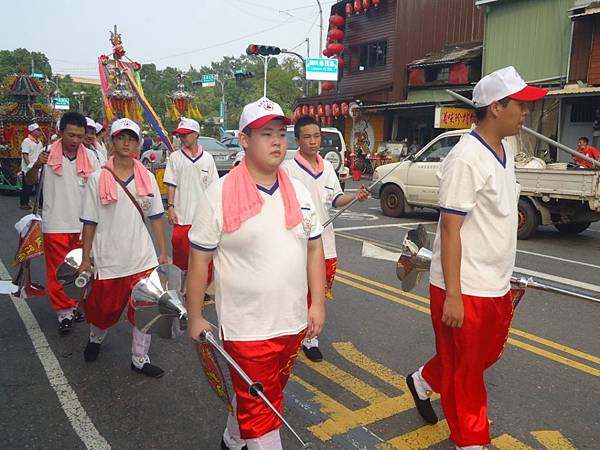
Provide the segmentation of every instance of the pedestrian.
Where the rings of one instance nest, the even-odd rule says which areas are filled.
[[[582,154],[590,158],[600,161],[600,151],[594,147],[589,145],[589,141],[588,137],[583,136],[578,139],[577,151]],[[594,168],[594,165],[592,163],[577,157],[575,157],[575,162],[579,165],[583,167],[590,168]]]
[[[106,160],[108,159],[108,151],[106,145],[104,136],[106,129],[102,123],[96,122],[96,149],[103,155]]]
[[[333,166],[329,161],[323,159],[319,153],[321,146],[321,129],[317,121],[309,116],[301,116],[294,125],[294,133],[298,149],[293,160],[284,161],[283,166],[289,176],[299,181],[306,187],[310,194],[321,223],[326,222],[329,218],[329,211],[330,207],[339,208],[345,206],[355,199],[362,201],[368,199],[368,191],[362,186],[354,195],[344,194]],[[326,297],[333,299],[332,288],[336,273],[337,259],[334,230],[332,223],[324,229],[322,235],[326,270]],[[303,351],[310,360],[315,362],[322,361],[323,355],[319,348],[318,336],[303,342]],[[308,302],[310,307],[310,293],[308,293]]]
[[[128,306],[128,319],[133,326],[131,368],[136,372],[155,378],[163,377],[164,371],[151,363],[148,354],[152,337],[135,328],[134,314],[131,302],[131,293],[137,282],[148,276],[157,265],[167,263],[167,256],[162,221],[164,210],[156,178],[135,157],[139,148],[140,132],[139,126],[128,118],[115,120],[111,128],[111,135],[113,143],[113,154],[104,167],[92,174],[86,189],[81,217],[83,224],[83,255],[80,271],[94,273],[90,294],[85,304],[86,319],[90,326],[89,339],[84,351],[84,361],[89,362],[96,361],[109,328],[117,323],[125,307]],[[145,223],[146,217],[150,222],[161,253],[157,257],[152,239]],[[93,270],[91,263],[92,254],[94,263]]]
[[[26,175],[36,160],[38,156],[43,150],[43,146],[40,139],[43,133],[38,123],[32,123],[27,128],[28,134],[22,142],[21,147],[21,168],[23,176],[22,186],[20,194],[20,209],[27,210],[31,210],[30,199],[35,184],[29,184],[26,180]]]
[[[514,151],[503,138],[518,134],[529,112],[529,103],[543,98],[547,90],[527,85],[512,66],[496,71],[482,78],[473,89],[477,127],[459,141],[442,163],[438,173],[440,181],[439,204],[441,213],[434,245],[430,277],[430,310],[436,342],[436,355],[415,372],[407,376],[407,383],[421,417],[431,425],[439,420],[428,398],[432,391],[440,393],[442,406],[450,431],[450,438],[457,448],[480,449],[490,442],[484,371],[499,359],[506,341],[513,314],[510,281],[515,261],[518,214],[517,205],[520,190],[516,181],[514,167]]]
[[[180,138],[182,145],[181,151],[171,153],[168,158],[163,181],[168,189],[168,200],[167,209],[169,222],[173,225],[172,245],[173,249],[173,263],[185,271],[188,267],[188,263],[190,244],[188,233],[194,218],[195,209],[199,199],[208,187],[219,178],[216,166],[212,155],[204,150],[198,142],[200,127],[198,122],[183,116],[175,132]]]
[[[304,337],[313,338],[321,333],[325,318],[325,267],[321,237],[321,226],[309,193],[302,184],[289,178],[280,165],[287,152],[286,124],[290,122],[278,104],[264,97],[244,107],[239,124],[241,143],[247,154],[240,164],[208,188],[200,200],[190,233],[192,247],[187,282],[188,333],[194,340],[211,327],[202,314],[209,262],[215,259],[216,307],[224,348],[250,377],[261,382],[264,393],[279,412],[283,412],[283,392]],[[282,423],[264,403],[250,394],[247,386],[237,373],[230,368],[235,395],[234,402],[235,414],[229,416],[221,444],[222,449],[238,450],[246,446],[248,450],[278,450],[282,448],[279,432]],[[306,299],[310,289],[313,304],[308,309]]]
[[[27,173],[26,182],[32,185],[38,182],[42,166],[46,165],[41,186],[43,194],[42,211],[42,226],[48,294],[52,308],[56,311],[59,324],[58,330],[62,334],[66,334],[72,329],[73,321],[83,320],[82,316],[76,312],[77,302],[66,295],[56,276],[56,270],[70,251],[81,247],[80,237],[82,226],[79,220],[84,189],[91,174],[99,165],[93,154],[82,145],[86,129],[86,118],[77,112],[66,112],[61,119],[59,126],[59,140],[50,146],[48,153],[41,151],[32,167]]]
[[[92,151],[100,166],[104,166],[107,160],[107,156],[103,149],[97,145],[96,132],[96,122],[92,119],[86,116],[86,132],[84,140],[84,144],[88,149]]]

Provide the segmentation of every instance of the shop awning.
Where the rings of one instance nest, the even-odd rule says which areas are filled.
[[[546,96],[558,96],[562,97],[567,96],[585,96],[596,95],[600,94],[600,86],[586,86],[582,87],[578,85],[566,85],[563,89],[550,90]]]

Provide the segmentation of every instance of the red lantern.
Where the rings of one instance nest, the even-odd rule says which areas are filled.
[[[338,62],[338,70],[342,70],[344,63],[343,64],[343,59],[341,57],[337,57],[339,58],[336,58]]]
[[[347,102],[343,102],[341,105],[341,112],[343,116],[348,117],[349,115],[349,105]]]
[[[302,115],[301,108],[302,107],[296,107],[294,111],[294,120],[298,120],[301,115]]]
[[[326,117],[326,125],[331,126],[333,125],[334,119],[332,116],[328,116],[330,117]]]
[[[328,91],[333,90],[335,86],[333,82],[326,82],[322,84],[322,90],[324,91]],[[327,108],[327,105],[326,106]]]
[[[332,55],[337,55],[341,53],[344,49],[344,45],[339,43],[330,43],[327,48],[331,54]]]
[[[312,117],[314,118],[316,115],[316,106],[314,105],[310,105],[309,108],[308,114]]]
[[[365,11],[369,8],[370,4],[370,0],[362,0],[362,7],[364,11],[365,9]]]
[[[347,3],[345,7],[345,11],[347,16],[350,16],[354,13],[353,8],[351,1],[350,3]]]
[[[338,15],[332,15],[329,19],[330,26],[331,25],[337,27],[338,27],[342,26],[345,22],[345,20],[342,16]]]
[[[380,0],[372,0],[372,2],[373,6],[377,8],[378,6],[379,8]]]
[[[327,118],[331,117],[332,112],[331,108],[332,109],[330,104],[327,104],[324,106],[325,116]]]
[[[344,32],[338,28],[334,28],[330,30],[328,34],[328,38],[333,41],[338,41],[342,40],[344,36]]]
[[[317,107],[317,114],[319,117],[323,117],[325,116],[325,112],[324,107],[322,104],[318,104]]]
[[[354,2],[354,6],[355,14],[360,14],[362,10],[362,0],[355,0]]]
[[[331,55],[330,50],[329,52],[328,48],[325,48],[322,53],[323,53],[323,56],[328,57],[332,56]]]
[[[308,107],[307,105],[303,105],[301,111],[303,116],[308,114]]]
[[[337,119],[340,116],[341,112],[340,104],[336,103],[332,105],[332,112],[333,116]]]

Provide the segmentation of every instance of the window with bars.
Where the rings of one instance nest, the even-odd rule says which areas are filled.
[[[351,50],[350,72],[360,72],[378,68],[385,67],[387,63],[387,41],[378,41],[352,47]]]

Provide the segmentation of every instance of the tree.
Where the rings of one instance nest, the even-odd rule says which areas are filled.
[[[52,76],[52,70],[48,59],[44,53],[40,52],[31,52],[28,50],[23,48],[19,48],[12,51],[8,50],[0,50],[0,80],[4,79],[7,76],[17,73],[19,65],[24,65],[28,67],[28,72],[31,72],[32,64],[32,60],[35,72],[42,73],[48,77]]]

